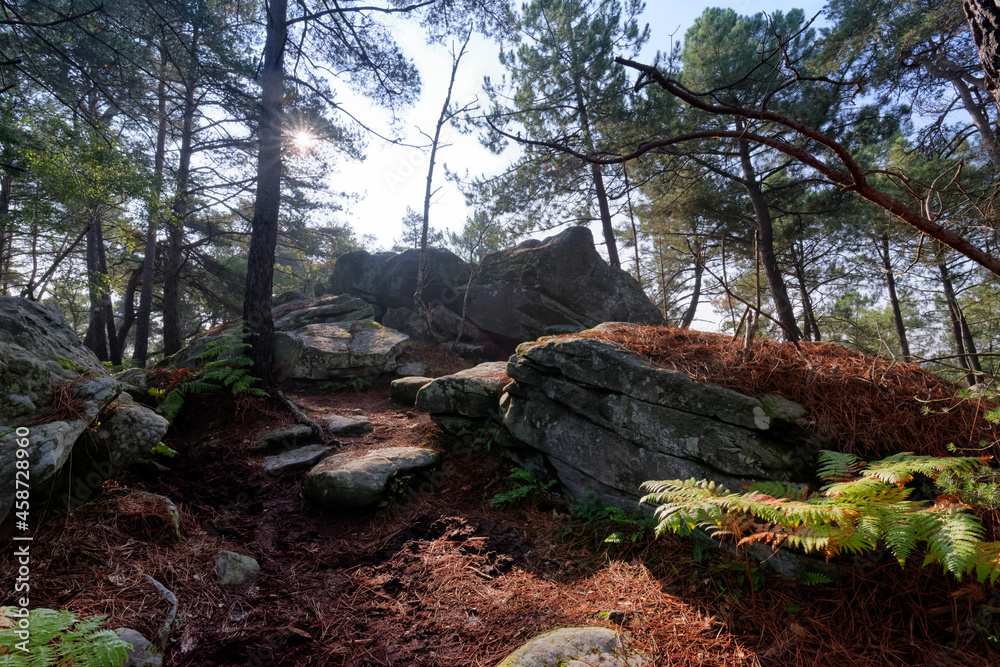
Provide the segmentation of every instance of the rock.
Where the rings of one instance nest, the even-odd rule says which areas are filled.
[[[527,241],[511,249],[487,255],[468,289],[467,318],[476,328],[487,333],[494,341],[511,349],[518,343],[535,339],[552,331],[582,330],[607,321],[624,321],[659,325],[664,319],[635,280],[623,270],[608,266],[596,251],[590,230],[585,227],[570,227],[558,235],[539,241]]]
[[[429,316],[422,316],[411,308],[399,307],[387,308],[381,321],[384,325],[403,332],[416,340],[430,341],[446,344],[454,343],[461,330],[460,341],[474,341],[480,338],[481,332],[469,322],[439,303],[429,309]]]
[[[372,318],[374,314],[372,306],[360,298],[348,295],[337,295],[301,302],[302,307],[290,310],[286,310],[291,306],[286,306],[280,310],[276,308],[274,312],[282,314],[274,322],[275,331],[293,331],[309,324],[322,324],[336,322],[347,322]]]
[[[418,362],[410,362],[399,366],[396,368],[396,375],[400,377],[418,377],[425,376],[427,369],[425,364]]]
[[[410,406],[414,406],[417,394],[423,387],[433,381],[432,378],[415,376],[400,378],[391,382],[390,387],[390,397],[392,401]]]
[[[169,498],[163,495],[146,492],[136,492],[137,496],[148,499],[161,506],[170,526],[173,536],[179,541],[183,539],[180,526],[180,518],[179,511],[175,503]]]
[[[162,663],[163,659],[160,653],[153,644],[137,631],[128,628],[120,627],[113,630],[121,640],[131,645],[131,649],[126,649],[128,657],[121,667],[159,667]]]
[[[328,432],[333,435],[360,435],[372,431],[373,427],[368,417],[362,415],[360,416],[349,417],[338,415],[330,415],[322,419],[326,423]]]
[[[295,290],[289,290],[279,294],[272,299],[272,307],[276,308],[290,303],[312,301],[313,299],[311,296],[303,292]]]
[[[275,368],[279,381],[289,378],[304,379],[336,379],[373,376],[392,371],[395,367],[397,357],[408,340],[407,336],[369,320],[344,323],[310,324],[293,331],[275,332]]]
[[[638,667],[648,664],[648,659],[638,655],[627,656],[622,654],[621,638],[618,632],[606,628],[594,627],[579,627],[575,628],[561,628],[540,634],[505,658],[497,667],[583,667],[597,665],[608,667]]]
[[[222,551],[216,558],[216,572],[220,579],[220,585],[228,587],[234,587],[252,583],[258,576],[260,569],[258,562],[252,557],[229,551]]]
[[[498,417],[499,398],[502,389],[509,381],[506,372],[507,363],[502,362],[486,362],[469,369],[435,379],[420,390],[416,398],[416,407],[432,415],[451,414],[474,418],[483,418]]]
[[[465,286],[471,272],[471,266],[449,250],[437,248],[428,248],[426,259],[426,282],[423,293],[423,302],[430,308],[440,305],[454,310],[457,304],[460,309],[459,289]],[[418,274],[420,251],[415,248],[390,257],[385,264],[378,282],[376,295],[378,303],[386,308],[413,308]]]
[[[121,384],[110,375],[94,354],[82,346],[56,310],[25,299],[0,296],[0,435],[0,479],[14,480],[18,449],[26,450],[31,472],[30,483],[40,503],[44,493],[63,493],[66,503],[81,493],[87,498],[112,474],[146,453],[166,433],[167,421],[146,407],[137,405],[125,395],[120,398]],[[6,516],[14,502],[14,487],[12,483],[0,485],[0,521]],[[101,415],[100,428],[87,432]],[[73,452],[73,470],[64,469]],[[23,424],[41,422],[29,427]]]
[[[329,512],[341,512],[346,509],[363,510],[373,508],[385,497],[390,478],[396,475],[420,471],[435,466],[440,459],[439,453],[429,449],[418,447],[393,447],[373,451],[360,456],[353,452],[338,454],[323,460],[307,473],[304,488],[306,497]]]
[[[329,280],[329,292],[335,294],[350,294],[359,297],[372,304],[378,304],[377,295],[378,285],[388,260],[393,257],[393,253],[380,253],[373,255],[364,250],[360,250],[344,254],[337,259],[334,268]],[[412,293],[410,302],[412,306]]]
[[[756,480],[807,481],[812,477],[820,442],[807,432],[801,406],[771,397],[760,400],[711,384],[693,382],[682,373],[656,367],[613,344],[594,339],[570,336],[521,345],[506,367],[513,381],[502,400],[504,428],[527,448],[544,455],[571,496],[581,500],[593,491],[603,502],[633,509],[642,494],[638,488],[646,480],[708,478],[735,488],[739,483]]]
[[[276,476],[287,473],[307,469],[312,467],[332,451],[330,447],[324,445],[314,444],[284,452],[280,454],[267,457],[263,460],[261,466],[266,473]]]
[[[250,447],[250,451],[260,451],[288,449],[307,444],[312,444],[317,440],[310,426],[302,424],[297,424],[291,427],[274,430],[261,434]]]

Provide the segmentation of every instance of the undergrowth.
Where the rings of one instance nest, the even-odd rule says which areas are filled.
[[[259,380],[246,370],[254,365],[247,353],[251,345],[244,340],[248,334],[245,327],[234,332],[228,333],[207,344],[206,350],[193,359],[195,365],[201,367],[193,369],[180,369],[171,384],[166,389],[149,389],[150,393],[163,400],[157,409],[168,421],[173,422],[184,407],[186,399],[190,396],[219,391],[225,389],[235,396],[243,395],[255,397],[268,396],[265,391],[254,386]]]
[[[857,554],[872,551],[883,543],[902,565],[921,544],[927,551],[922,565],[937,563],[958,579],[973,571],[980,582],[994,583],[1000,575],[1000,542],[985,542],[983,525],[956,496],[942,494],[932,501],[911,500],[913,489],[907,486],[919,474],[936,481],[943,477],[968,476],[984,467],[982,459],[970,457],[930,457],[901,453],[867,464],[853,454],[824,451],[820,457],[819,477],[827,482],[817,493],[801,486],[772,482],[751,483],[743,493],[735,493],[709,480],[646,481],[642,488],[648,493],[641,502],[657,505],[657,536],[667,531],[689,536],[699,526],[720,539],[730,539],[742,548],[761,541],[777,548],[785,545],[805,551],[822,553],[828,558],[844,553]]]
[[[126,650],[130,645],[119,638],[113,631],[99,629],[105,617],[97,616],[86,619],[79,619],[70,611],[39,608],[30,610],[26,619],[20,618],[13,606],[0,609],[0,667],[49,667],[53,665],[68,667],[120,667],[127,658]]]

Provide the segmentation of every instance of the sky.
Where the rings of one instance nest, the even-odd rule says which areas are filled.
[[[375,237],[369,248],[389,249],[402,233],[401,221],[408,207],[422,212],[429,153],[418,148],[394,145],[370,136],[364,162],[341,160],[329,183],[333,189],[357,194],[358,199],[350,204],[343,217],[360,237],[370,235]],[[405,53],[412,58],[421,75],[422,91],[418,104],[402,113],[393,127],[389,113],[372,107],[360,98],[345,98],[346,109],[383,134],[401,137],[407,143],[425,146],[428,142],[419,131],[432,134],[445,97],[451,65],[450,45],[427,45],[422,31],[415,24],[399,22],[396,37]],[[454,172],[476,175],[498,173],[510,163],[514,153],[497,156],[484,149],[474,135],[463,135],[449,126],[443,131],[434,178],[435,188],[440,188],[432,201],[430,224],[439,230],[460,231],[471,212],[456,185],[446,181],[443,165]],[[810,19],[826,5],[822,0],[802,0],[795,2],[783,0],[719,2],[647,0],[646,10],[640,20],[650,24],[651,38],[639,60],[650,63],[657,50],[669,52],[672,42],[682,41],[685,32],[706,7],[729,7],[742,14],[802,8]],[[452,98],[459,106],[478,100],[485,105],[486,98],[482,91],[483,79],[487,74],[498,80],[504,71],[498,60],[498,44],[474,34],[467,54],[461,62]]]

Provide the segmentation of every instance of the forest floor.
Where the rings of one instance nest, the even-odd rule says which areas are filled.
[[[655,538],[635,525],[607,519],[586,520],[556,496],[535,490],[524,504],[493,506],[492,497],[511,488],[508,462],[482,444],[461,443],[439,431],[425,415],[389,402],[388,380],[362,392],[334,392],[304,383],[285,390],[312,415],[360,410],[372,420],[374,432],[344,440],[343,450],[420,444],[440,450],[446,459],[440,471],[371,514],[336,516],[319,511],[302,497],[302,473],[266,478],[248,447],[258,434],[292,421],[275,409],[247,410],[234,424],[213,432],[211,415],[200,414],[166,440],[179,455],[162,461],[167,469],[140,465],[108,484],[96,500],[68,512],[49,510],[33,536],[32,605],[107,615],[108,627],[128,626],[154,638],[171,607],[143,577],[147,574],[171,590],[179,601],[178,620],[170,636],[163,665],[491,666],[538,633],[559,626],[595,625],[626,630],[630,648],[655,656],[654,665],[767,666],[1000,665],[994,642],[1000,638],[1000,596],[995,589],[946,579],[914,557],[904,570],[890,556],[867,558],[830,585],[806,586],[755,566],[743,562],[675,537]],[[222,549],[254,556],[261,564],[261,576],[250,586],[231,591],[218,586],[213,561]],[[165,495],[180,507],[184,540],[175,542],[157,509],[131,495],[135,489]],[[0,579],[13,581],[14,562],[7,549],[0,558]],[[622,535],[618,543],[604,540],[616,531]]]

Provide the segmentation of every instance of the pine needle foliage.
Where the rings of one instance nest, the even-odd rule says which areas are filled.
[[[164,390],[150,390],[163,400],[157,410],[172,423],[182,409],[188,396],[214,392],[225,389],[235,396],[242,395],[258,397],[267,396],[266,392],[254,386],[260,380],[248,372],[254,361],[246,354],[252,345],[245,340],[248,335],[245,324],[240,330],[228,332],[218,339],[208,343],[205,351],[194,358],[194,365],[201,367],[183,374],[178,382]]]
[[[741,547],[760,542],[822,553],[828,558],[842,554],[858,554],[874,550],[881,542],[902,565],[921,544],[926,550],[923,565],[937,564],[957,578],[973,571],[981,581],[995,582],[1000,575],[1000,543],[983,543],[985,532],[978,518],[954,496],[942,495],[933,501],[911,500],[912,489],[905,486],[920,474],[933,480],[976,473],[985,465],[982,459],[971,457],[934,457],[900,453],[868,464],[852,454],[826,451],[820,454],[819,475],[826,483],[818,493],[802,486],[770,482],[749,484],[744,492],[736,493],[712,481],[686,480],[650,481],[641,485],[646,494],[641,502],[657,505],[657,537],[668,531],[686,536],[699,527],[718,539],[731,539]]]
[[[65,667],[118,667],[125,662],[130,645],[119,638],[113,631],[99,629],[105,617],[97,616],[86,619],[79,619],[70,611],[39,608],[28,611],[30,634],[27,646],[30,650],[26,653],[17,646],[21,640],[16,633],[16,629],[3,627],[19,621],[11,612],[13,608],[2,608],[2,613],[6,622],[0,625],[0,667],[48,667],[54,665]]]

